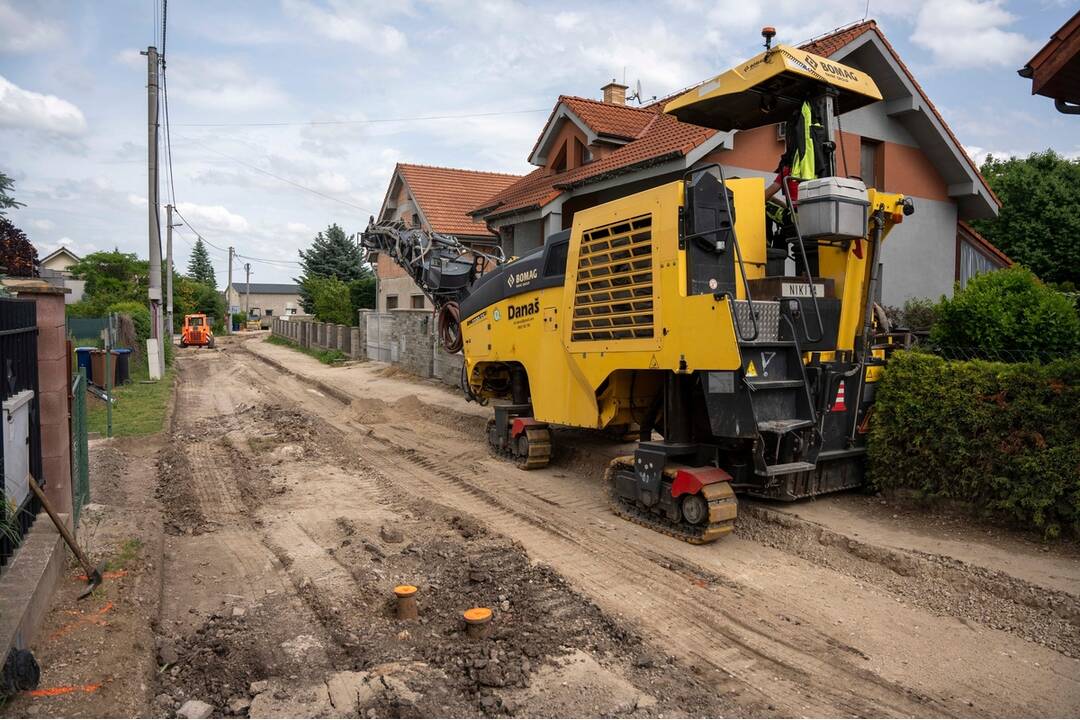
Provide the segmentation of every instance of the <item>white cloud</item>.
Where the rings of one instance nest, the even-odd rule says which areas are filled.
[[[146,69],[147,65],[147,61],[140,50],[128,48],[117,53],[113,56],[115,61],[126,66],[133,68]]]
[[[1034,53],[1039,43],[1020,34],[1002,29],[1015,22],[1016,17],[1004,9],[1002,0],[953,0],[947,3],[927,2],[919,11],[911,38],[912,42],[931,51],[936,64],[952,68],[994,66],[1017,67]]]
[[[45,20],[31,18],[25,13],[15,8],[11,2],[0,0],[0,52],[19,53],[35,52],[53,47],[62,41],[63,33],[60,27]]]
[[[211,230],[238,233],[247,232],[251,225],[243,216],[231,212],[222,205],[204,205],[180,202],[176,205],[181,214],[195,223],[200,232]]]
[[[399,52],[407,46],[406,36],[394,26],[373,20],[371,6],[361,4],[355,6],[341,2],[333,2],[331,8],[325,9],[305,0],[285,0],[283,6],[287,14],[302,21],[317,33],[331,40],[355,44],[374,54],[391,54]]]
[[[270,108],[275,108],[278,112],[289,103],[287,97],[273,79],[253,76],[240,62],[219,58],[193,58],[189,56],[172,57],[169,65],[169,103],[185,103],[201,108],[212,110],[221,115]]]
[[[127,199],[128,203],[132,205],[138,207],[147,207],[148,201],[146,197],[140,196],[133,194],[128,194]]]
[[[0,75],[0,128],[4,127],[34,130],[70,136],[82,134],[86,129],[86,121],[80,109],[71,103],[52,95],[48,95],[22,89]]]
[[[561,30],[567,30],[572,29],[580,25],[584,18],[581,13],[565,11],[556,14],[554,18],[555,27]]]
[[[34,229],[47,232],[55,228],[55,224],[52,220],[43,219],[41,220],[33,220],[30,224]]]

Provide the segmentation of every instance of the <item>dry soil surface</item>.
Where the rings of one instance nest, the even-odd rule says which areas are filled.
[[[332,367],[258,339],[222,341],[218,350],[183,350],[172,429],[157,442],[94,448],[128,484],[96,482],[95,500],[117,557],[129,537],[144,538],[127,571],[69,617],[74,601],[61,601],[38,648],[48,685],[76,688],[51,697],[18,697],[4,710],[18,716],[174,714],[190,699],[205,701],[221,716],[299,716],[1076,716],[1080,711],[1080,564],[1074,549],[958,521],[929,519],[893,500],[855,495],[784,507],[742,502],[736,534],[710,546],[690,546],[618,519],[606,509],[601,469],[627,447],[595,434],[558,430],[552,466],[528,473],[488,454],[482,436],[487,412],[441,386],[371,363]],[[392,588],[401,582],[418,586],[419,621],[394,619]],[[460,614],[471,606],[490,607],[495,613],[487,639],[468,640]]]

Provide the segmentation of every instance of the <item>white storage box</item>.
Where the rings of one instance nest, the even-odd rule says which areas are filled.
[[[866,237],[868,230],[868,195],[864,184],[861,180],[836,177],[826,177],[802,182],[799,186],[798,197],[798,225],[804,239],[827,239],[840,240]]]
[[[28,479],[30,474],[29,457],[30,403],[35,393],[31,390],[24,390],[3,401],[1,416],[3,439],[3,466],[4,476],[3,499],[19,508],[29,495],[29,484]]]

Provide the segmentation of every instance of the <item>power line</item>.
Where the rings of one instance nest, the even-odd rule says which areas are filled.
[[[318,120],[296,121],[266,122],[233,122],[211,123],[178,123],[177,126],[186,127],[278,127],[301,126],[348,125],[359,125],[401,122],[446,120],[455,119],[464,119],[547,112],[548,108],[535,109],[447,115],[420,116],[355,120]]]
[[[192,138],[178,136],[199,146],[206,150],[237,163],[252,170],[268,176],[282,182],[320,197],[342,204],[360,211],[368,215],[374,215],[369,210],[351,202],[319,191],[283,177],[212,148]]]

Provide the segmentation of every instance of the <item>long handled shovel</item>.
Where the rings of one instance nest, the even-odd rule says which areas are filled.
[[[79,561],[85,572],[89,584],[77,598],[82,599],[90,595],[96,587],[102,583],[103,579],[102,572],[104,568],[104,563],[100,566],[95,568],[77,543],[73,535],[57,514],[42,490],[33,477],[29,477],[29,485],[62,536],[68,546]]]

